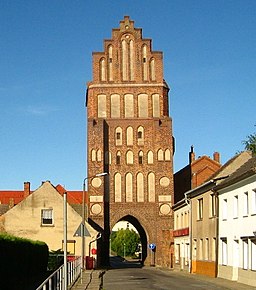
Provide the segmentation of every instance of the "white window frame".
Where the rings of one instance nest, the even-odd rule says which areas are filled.
[[[252,239],[251,242],[251,269],[252,271],[256,271],[256,239]]]
[[[236,195],[234,196],[233,211],[233,218],[238,218],[239,206],[238,200],[239,202],[238,197],[238,195]]]
[[[221,239],[222,245],[222,265],[223,265],[227,266],[228,262],[228,249],[227,242],[227,238],[223,238]]]
[[[51,208],[44,208],[46,209],[41,209],[41,226],[50,226],[54,225],[53,213],[53,209]]]
[[[227,209],[228,211],[227,199],[223,199],[222,215],[222,220],[227,220],[228,214]]]
[[[247,270],[248,269],[249,259],[249,246],[248,239],[243,239],[243,244],[242,242],[243,246],[243,269]]]
[[[198,212],[197,210],[198,214],[198,220],[202,220],[203,218],[203,198],[200,198],[196,201],[198,201]]]
[[[256,189],[253,189],[251,193],[251,213],[252,215],[256,214]]]
[[[249,212],[249,203],[248,196],[248,192],[244,192],[243,197],[243,215],[244,217],[248,216]]]

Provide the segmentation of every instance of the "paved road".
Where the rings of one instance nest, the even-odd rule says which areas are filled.
[[[223,279],[217,278],[211,278],[168,270],[151,267],[141,267],[139,263],[134,263],[126,261],[122,261],[112,258],[111,263],[112,268],[105,273],[103,277],[103,290],[142,290],[146,289],[155,290],[179,290],[194,289],[216,290],[220,289],[245,290],[256,289],[252,287]]]

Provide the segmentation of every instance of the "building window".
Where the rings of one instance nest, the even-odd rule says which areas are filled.
[[[127,146],[132,146],[133,144],[133,129],[132,127],[128,127],[126,131],[127,132],[126,137],[127,142]]]
[[[249,251],[248,244],[248,240],[246,239],[244,240],[243,241],[243,269],[248,269],[248,264],[249,260],[248,253],[249,255],[248,251],[249,253],[248,249]]]
[[[138,158],[139,164],[143,164],[143,152],[141,151],[140,150]]]
[[[136,177],[137,185],[137,202],[144,202],[144,177],[142,173],[141,172],[137,174],[137,179]]]
[[[114,187],[115,197],[114,201],[117,202],[121,202],[121,191],[122,193],[121,187],[122,189],[121,180],[121,175],[120,173],[116,173],[114,177]]]
[[[119,165],[121,164],[121,155],[120,151],[118,151],[116,157],[116,164]]]
[[[176,244],[175,251],[176,249],[175,253],[176,251],[175,256],[175,263],[178,264],[180,263],[180,244]]]
[[[254,189],[253,191],[252,189],[251,202],[251,214],[256,214],[256,189]]]
[[[41,212],[41,225],[53,225],[53,209],[42,209]]]
[[[175,225],[175,229],[179,229],[179,216],[177,213],[176,218]]]
[[[233,213],[233,218],[238,218],[238,195],[234,196]]]
[[[227,244],[227,238],[222,238],[221,240],[222,246],[221,244],[222,248],[222,265],[227,265],[228,259]]]
[[[127,150],[126,157],[126,163],[129,164],[133,164],[133,153],[130,149],[128,152]]]
[[[199,260],[203,260],[203,239],[200,239],[199,242]]]
[[[151,171],[148,175],[148,201],[151,202],[155,202],[155,174],[152,172]]]
[[[121,127],[117,127],[115,131],[115,140],[116,146],[118,146],[122,145],[122,129]]]
[[[75,255],[75,249],[76,241],[74,240],[67,240],[67,251],[69,254],[70,255]],[[62,249],[64,252],[64,240],[62,240]]]
[[[96,161],[96,151],[94,148],[91,152],[91,159],[92,161]]]
[[[251,270],[256,271],[256,239],[252,239],[254,240],[251,240]]]
[[[211,251],[212,252],[211,259],[212,261],[216,261],[216,238],[212,238],[212,242]]]
[[[144,145],[144,128],[141,126],[140,126],[137,131],[137,141],[138,145]]]
[[[164,153],[162,149],[159,149],[157,153],[158,161],[164,161]]]
[[[199,198],[201,199],[198,199],[198,220],[202,220],[203,218],[203,198]]]
[[[147,155],[148,164],[153,164],[153,152],[151,151],[149,151]]]
[[[126,202],[132,202],[133,200],[133,177],[131,173],[127,173],[125,177],[126,197]]]
[[[243,196],[244,205],[243,212],[243,216],[248,216],[249,211],[248,202],[248,192],[245,192]]]
[[[215,194],[211,194],[211,205],[210,209],[211,211],[210,215],[211,217],[215,217],[216,215],[216,198]]]
[[[223,220],[227,220],[227,199],[224,199],[223,202],[222,214],[222,218]]]
[[[209,240],[207,237],[205,240],[205,251],[204,258],[205,260],[209,260]]]
[[[102,161],[101,151],[99,148],[97,151],[97,161],[100,162]]]

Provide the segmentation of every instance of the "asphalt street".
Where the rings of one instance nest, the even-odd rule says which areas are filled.
[[[246,290],[256,289],[255,287],[251,287],[246,285],[220,278],[211,278],[192,274],[152,267],[141,267],[140,262],[122,261],[121,259],[111,258],[111,264],[112,268],[106,271],[103,277],[103,290],[134,290],[136,289],[141,290],[145,289],[158,290],[175,290],[198,289],[215,290],[219,289]]]

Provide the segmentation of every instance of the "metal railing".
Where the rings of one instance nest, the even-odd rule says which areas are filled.
[[[36,290],[62,290],[66,289],[65,285],[64,284],[64,265],[62,265],[45,280]],[[67,264],[67,281],[68,287],[72,286],[81,274],[81,257],[70,258]]]

